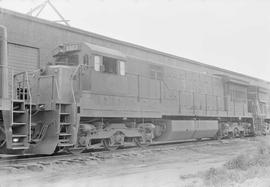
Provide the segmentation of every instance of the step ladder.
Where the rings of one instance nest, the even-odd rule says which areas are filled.
[[[24,150],[29,148],[29,140],[31,139],[30,128],[29,124],[31,123],[31,108],[29,112],[26,108],[26,102],[31,101],[31,94],[29,93],[30,89],[28,76],[27,72],[23,72],[15,74],[12,70],[11,79],[11,110],[6,112],[4,116],[5,118],[5,125],[7,138],[6,139],[7,149],[16,150]]]
[[[73,147],[74,145],[72,142],[72,108],[71,104],[57,104],[58,109],[59,113],[59,140],[58,147]]]
[[[9,131],[9,136],[10,138],[8,142],[7,140],[7,147],[8,149],[17,150],[21,150],[28,149],[29,147],[29,138],[28,133],[29,135],[28,117],[28,113],[25,107],[25,100],[15,99],[13,99],[12,102],[11,115],[11,119]]]

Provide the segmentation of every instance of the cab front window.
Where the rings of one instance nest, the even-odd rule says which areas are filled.
[[[67,65],[74,66],[79,64],[79,58],[78,54],[64,54],[56,56],[56,64],[61,65]]]

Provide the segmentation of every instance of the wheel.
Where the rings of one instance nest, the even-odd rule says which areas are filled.
[[[228,132],[228,136],[227,137],[231,139],[232,138],[234,137],[234,133],[232,132]]]
[[[245,136],[245,132],[244,131],[240,131],[240,138],[246,137]]]
[[[134,137],[134,141],[137,146],[140,147],[144,148],[149,146],[151,143],[151,141],[147,140],[149,141],[144,141],[142,137],[136,137],[135,139]]]
[[[236,126],[233,131],[233,137],[239,137],[240,136],[240,132],[238,128]]]
[[[222,137],[222,133],[219,131],[210,139],[215,140],[220,140]]]
[[[223,137],[228,138],[229,136],[229,132],[227,131],[223,131],[222,136]]]
[[[0,148],[4,146],[6,142],[6,138],[4,129],[1,127],[0,128]]]
[[[150,123],[146,124],[141,124],[138,126],[138,130],[141,135],[141,137],[136,137],[135,140],[136,145],[140,147],[145,147],[151,144],[153,139],[154,135],[153,135],[155,127],[153,124],[149,124]]]
[[[125,138],[124,134],[118,131],[119,132],[114,133],[110,138],[103,139],[102,142],[105,149],[109,151],[113,151],[119,148],[119,147],[124,145],[124,136]]]
[[[78,143],[79,141],[79,145],[85,147],[86,149],[90,149],[92,144],[91,145],[91,140],[90,136],[86,135],[88,136],[84,136],[80,137]]]
[[[109,151],[113,151],[119,148],[121,146],[117,145],[112,145],[111,140],[110,142],[110,138],[106,139],[103,139],[102,142],[105,149]]]

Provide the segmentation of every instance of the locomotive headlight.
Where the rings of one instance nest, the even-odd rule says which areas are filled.
[[[19,138],[13,138],[12,141],[14,143],[18,143],[19,142]]]

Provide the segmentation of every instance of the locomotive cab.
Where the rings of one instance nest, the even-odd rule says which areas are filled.
[[[126,56],[119,51],[103,47],[88,43],[79,43],[73,44],[69,44],[63,44],[58,46],[54,51],[53,57],[55,58],[55,62],[52,64],[57,65],[75,66],[82,65],[87,66],[98,72],[107,73],[125,76],[125,70]]]
[[[108,88],[111,88],[111,92],[115,94],[121,92],[126,94],[126,86],[123,87],[123,85],[127,85],[127,81],[125,77],[126,73],[126,56],[119,51],[103,47],[88,43],[69,43],[60,45],[53,51],[54,62],[47,67],[48,74],[52,75],[56,78],[58,89],[58,94],[62,100],[61,101],[69,102],[73,102],[75,96],[79,105],[79,97],[83,91],[108,91]],[[68,76],[71,79],[67,79]]]

